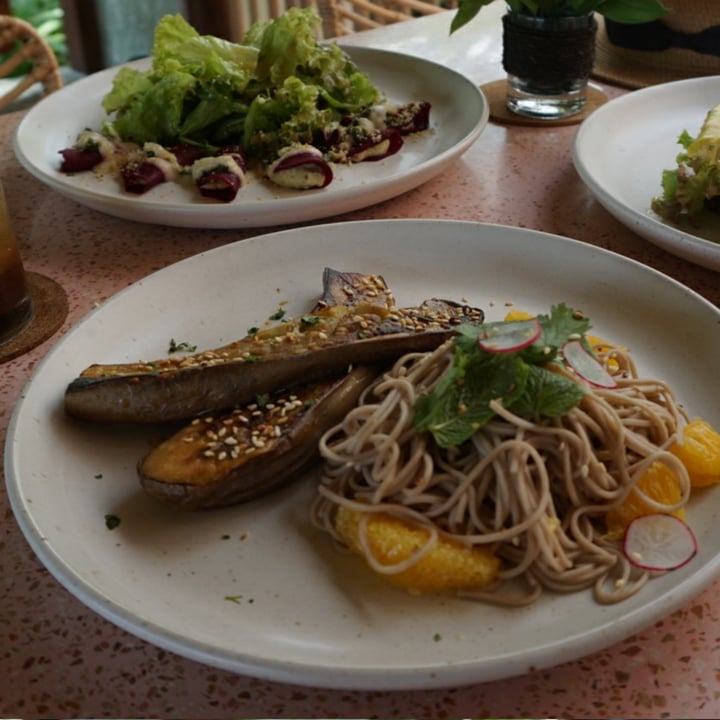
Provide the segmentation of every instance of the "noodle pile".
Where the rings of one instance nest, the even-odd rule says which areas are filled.
[[[358,407],[324,437],[319,448],[324,459],[323,476],[312,510],[313,522],[339,540],[334,517],[341,506],[365,513],[382,512],[429,529],[427,545],[435,543],[439,535],[490,548],[503,560],[497,583],[484,590],[465,594],[478,599],[512,605],[531,604],[543,591],[572,592],[591,587],[598,603],[623,601],[642,587],[650,574],[630,564],[617,543],[608,539],[604,515],[622,502],[645,471],[655,462],[664,463],[677,477],[681,489],[679,502],[669,506],[642,495],[643,500],[658,512],[672,512],[685,505],[690,495],[688,471],[669,449],[680,438],[687,419],[667,383],[640,377],[629,353],[613,348],[599,356],[618,381],[615,389],[588,387],[582,401],[565,416],[533,422],[515,415],[493,401],[496,417],[459,447],[439,448],[430,433],[417,433],[413,421],[413,409],[418,396],[431,391],[453,360],[452,340],[431,353],[405,355],[365,393]],[[370,556],[366,559],[377,573],[397,572],[403,568],[384,566]]]

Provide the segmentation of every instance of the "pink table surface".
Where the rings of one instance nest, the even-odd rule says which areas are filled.
[[[720,607],[717,583],[668,618],[608,649],[564,665],[515,678],[460,688],[406,692],[375,692],[316,689],[273,683],[220,671],[174,655],[138,639],[91,612],[53,578],[37,560],[15,522],[4,492],[0,492],[0,714],[4,717],[365,717],[634,717],[710,718],[720,716]],[[402,196],[331,221],[383,218],[448,218],[498,223],[557,233],[624,254],[668,274],[720,306],[720,276],[661,251],[618,223],[594,200],[573,169],[570,149],[576,126],[540,128],[490,123],[474,146],[451,169],[427,184]],[[0,173],[28,269],[55,278],[68,292],[70,313],[61,330],[50,340],[20,358],[0,366],[0,446],[4,443],[11,411],[34,367],[66,330],[100,302],[145,275],[201,251],[263,232],[180,229],[132,223],[91,211],[47,189],[20,167],[12,152],[12,137],[22,113],[0,116]],[[491,56],[482,72],[500,75],[497,57]],[[605,88],[609,95],[621,92]]]

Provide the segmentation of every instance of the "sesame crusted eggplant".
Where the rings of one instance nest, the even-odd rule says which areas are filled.
[[[483,322],[483,311],[446,300],[429,300],[414,308],[397,308],[391,291],[382,276],[340,271],[325,267],[321,296],[309,313],[257,332],[219,348],[181,357],[175,356],[148,362],[91,365],[69,384],[65,393],[65,409],[70,416],[100,422],[134,422],[145,423],[185,419],[251,402],[258,395],[322,379],[329,374],[346,371],[348,367],[366,364],[375,365],[395,358],[407,352],[432,350],[452,334],[455,326],[462,322]]]
[[[314,383],[301,385],[287,392],[275,393],[255,402],[215,416],[209,415],[197,418],[154,449],[137,464],[141,485],[147,493],[172,506],[188,510],[214,508],[247,501],[265,494],[295,479],[318,458],[318,442],[324,432],[342,419],[356,404],[361,393],[377,376],[377,368],[361,367]]]
[[[369,366],[344,371],[315,382],[299,385],[291,390],[258,397],[256,401],[222,412],[197,418],[160,444],[138,463],[138,473],[142,487],[151,495],[172,506],[188,510],[213,508],[243,502],[265,494],[297,477],[318,457],[317,446],[321,435],[344,416],[356,403],[361,393],[377,375],[378,370]],[[383,277],[325,268],[323,275],[323,291],[311,313],[334,306],[357,307],[364,305],[388,310],[396,305],[393,296]]]
[[[184,419],[251,401],[256,395],[323,378],[328,374],[355,365],[385,363],[406,353],[432,350],[451,336],[460,322],[482,322],[481,310],[444,300],[429,300],[416,307],[400,308],[331,306],[246,337],[223,347],[187,356],[118,365],[91,365],[68,385],[65,394],[65,409],[70,416],[100,422],[153,422]]]

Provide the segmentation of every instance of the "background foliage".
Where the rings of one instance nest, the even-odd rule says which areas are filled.
[[[11,0],[10,7],[13,15],[26,21],[35,27],[48,43],[55,53],[59,63],[63,65],[67,63],[67,45],[63,22],[63,12],[58,0]],[[27,71],[20,67],[16,74],[22,74]],[[0,56],[0,63],[4,57]]]

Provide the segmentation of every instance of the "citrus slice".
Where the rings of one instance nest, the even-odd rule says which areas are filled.
[[[674,445],[670,450],[683,462],[690,476],[691,486],[696,487],[702,487],[720,482],[720,434],[708,422],[701,420],[694,420],[687,425],[684,430],[682,443]]]

